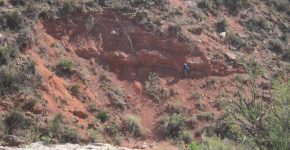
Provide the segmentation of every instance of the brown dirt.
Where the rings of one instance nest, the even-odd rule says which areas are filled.
[[[158,123],[162,116],[166,115],[166,104],[171,103],[179,103],[181,108],[193,114],[198,112],[196,105],[197,101],[193,96],[194,93],[202,93],[206,112],[212,112],[218,117],[222,112],[214,107],[215,102],[220,96],[222,92],[233,93],[235,85],[231,81],[236,73],[243,73],[244,69],[239,66],[229,66],[223,60],[217,61],[212,59],[210,48],[223,49],[219,40],[206,34],[198,36],[191,36],[193,40],[201,39],[202,43],[193,48],[185,42],[174,37],[160,36],[156,34],[145,30],[124,17],[119,16],[122,24],[125,25],[127,30],[134,45],[134,53],[132,50],[124,33],[113,17],[112,12],[105,12],[102,14],[98,14],[91,16],[75,16],[72,18],[68,18],[38,22],[35,28],[35,34],[37,38],[37,42],[35,46],[28,50],[28,54],[35,60],[38,73],[43,77],[43,87],[42,91],[43,97],[47,102],[47,115],[51,117],[58,113],[64,114],[67,120],[71,122],[76,119],[79,124],[85,127],[94,120],[94,115],[87,110],[88,104],[95,103],[99,110],[104,109],[109,110],[113,120],[121,125],[121,118],[127,114],[134,114],[138,116],[142,119],[141,123],[143,128],[150,132],[144,139],[126,139],[124,146],[132,147],[137,144],[145,142],[149,143],[156,142],[156,149],[167,147],[173,149],[170,143],[166,142],[159,138]],[[176,93],[176,96],[164,102],[158,103],[154,102],[143,93],[143,86],[148,77],[149,72],[156,72],[160,75],[162,84],[166,89],[170,89]],[[99,76],[106,66],[109,66],[109,73],[114,87],[119,87],[123,91],[126,98],[127,108],[121,112],[114,108],[105,93],[100,87]],[[68,78],[59,77],[54,71],[57,64],[63,58],[74,61],[76,68],[72,76]],[[81,90],[85,96],[81,99],[76,98],[67,88],[74,83],[81,83]],[[182,72],[182,64],[185,62],[189,63],[193,71],[190,73],[189,78],[184,78]],[[217,82],[212,90],[204,86],[206,81],[213,79]],[[87,119],[79,118],[75,116],[73,112],[77,110],[89,115]],[[94,19],[94,28],[86,28],[86,19]],[[230,21],[230,25],[237,31],[244,30],[234,21]],[[178,7],[183,5],[179,0],[172,0],[171,3]],[[86,84],[76,72],[81,72],[86,79]],[[206,122],[199,122],[197,127],[201,127],[207,124]],[[85,128],[80,131],[86,135]],[[45,52],[39,51],[45,47]],[[61,46],[52,46],[57,44]]]

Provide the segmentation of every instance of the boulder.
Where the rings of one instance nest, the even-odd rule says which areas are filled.
[[[228,35],[227,34],[226,32],[222,32],[218,35],[220,35],[220,37],[224,38]]]
[[[76,111],[72,111],[73,115],[74,115],[82,119],[86,119],[88,116],[84,111],[80,110],[74,110]]]
[[[236,60],[236,58],[237,58],[235,54],[231,52],[225,52],[225,55],[227,59],[232,60]]]

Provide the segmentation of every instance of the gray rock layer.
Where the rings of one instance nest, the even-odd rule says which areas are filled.
[[[68,144],[50,145],[44,145],[43,143],[39,142],[35,143],[33,143],[29,145],[25,146],[21,148],[10,147],[6,147],[0,146],[0,150],[133,150],[131,149],[121,147],[117,147],[107,144],[98,143],[86,145],[72,144]]]

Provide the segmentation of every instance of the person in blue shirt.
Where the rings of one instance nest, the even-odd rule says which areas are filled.
[[[187,77],[189,71],[189,67],[188,64],[184,63],[183,66],[183,70],[186,77]]]

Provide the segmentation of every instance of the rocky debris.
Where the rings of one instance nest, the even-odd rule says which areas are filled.
[[[227,34],[226,32],[222,32],[219,34],[221,36],[219,37],[226,38]]]
[[[78,49],[75,51],[78,56],[88,60],[92,58],[97,58],[100,54],[100,53],[97,49],[91,48],[87,48],[89,49]]]
[[[232,60],[236,60],[237,58],[235,54],[231,52],[225,52],[225,55],[227,59]]]
[[[5,137],[3,138],[5,139],[3,139],[5,143],[2,145],[9,146],[18,146],[26,143],[26,140],[22,137],[17,136],[13,135],[9,135]]]
[[[117,147],[107,144],[98,143],[85,145],[73,144],[65,144],[53,145],[47,146],[49,145],[44,145],[44,144],[40,142],[36,142],[29,145],[25,146],[21,148],[12,147],[8,147],[0,146],[0,150],[133,150],[131,149],[130,149],[122,147]]]
[[[71,112],[74,113],[72,114],[82,119],[85,119],[89,116],[83,111],[79,110],[75,110]]]
[[[142,84],[138,81],[134,81],[133,86],[133,88],[137,94],[140,94],[141,93],[143,88]]]

